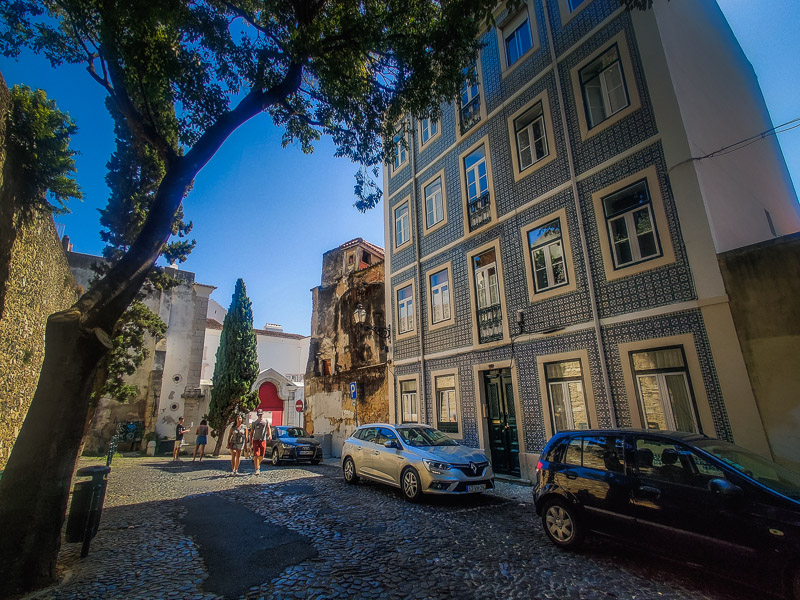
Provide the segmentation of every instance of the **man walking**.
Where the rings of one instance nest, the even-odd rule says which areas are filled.
[[[183,426],[184,418],[182,416],[178,418],[178,422],[176,426],[176,436],[174,448],[173,453],[173,461],[179,461],[179,454],[184,434],[188,430]]]
[[[262,409],[257,409],[257,420],[252,423],[251,430],[251,435],[253,452],[254,470],[254,474],[260,474],[260,465],[264,457],[266,448],[266,440],[271,438],[271,434],[269,425],[264,418]]]

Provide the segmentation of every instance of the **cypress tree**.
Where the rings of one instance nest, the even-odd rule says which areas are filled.
[[[217,440],[213,455],[218,455],[225,431],[236,411],[251,411],[256,407],[257,393],[250,390],[259,372],[256,336],[253,326],[252,303],[247,296],[244,282],[240,277],[237,281],[229,310],[224,319],[222,331],[216,357],[208,419],[212,429],[216,431]]]

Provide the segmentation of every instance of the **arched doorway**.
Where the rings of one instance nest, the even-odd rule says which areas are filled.
[[[259,403],[258,408],[262,409],[266,413],[267,420],[274,426],[282,425],[283,417],[283,400],[279,397],[277,388],[274,383],[268,381],[261,384],[258,391],[259,399]]]

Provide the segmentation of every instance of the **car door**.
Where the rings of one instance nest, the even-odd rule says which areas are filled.
[[[635,527],[631,497],[632,480],[626,465],[625,437],[621,435],[586,435],[571,437],[564,450],[563,464],[556,475],[556,483],[584,511],[589,528],[624,537],[632,534]]]
[[[636,476],[633,492],[634,514],[643,539],[659,541],[662,545],[658,550],[678,554],[677,559],[705,562],[719,557],[731,567],[749,565],[756,553],[756,549],[749,541],[747,515],[749,502],[744,493],[737,496],[728,496],[713,492],[708,483],[715,479],[730,480],[723,469],[687,446],[676,441],[643,434],[634,437]]]
[[[388,482],[398,485],[400,484],[400,470],[405,463],[405,459],[403,455],[403,447],[398,438],[392,430],[388,428],[380,428],[376,440],[378,446],[373,453],[373,465],[375,476],[380,478]],[[389,441],[393,441],[397,443],[398,448],[386,448],[384,444]]]
[[[375,477],[374,464],[374,454],[378,447],[376,443],[379,431],[379,427],[369,427],[364,429],[359,441],[360,442],[354,449],[353,456],[357,471],[360,474],[369,477]]]

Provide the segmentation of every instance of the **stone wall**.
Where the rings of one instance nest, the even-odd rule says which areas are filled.
[[[776,461],[796,470],[800,470],[800,402],[798,395],[800,382],[800,313],[797,309],[800,292],[800,234],[794,234],[720,254],[719,260],[737,333],[760,414],[773,456]]]
[[[0,174],[0,245],[0,295],[2,299],[0,306],[0,469],[4,469],[25,417],[37,385],[44,354],[44,335],[48,315],[70,307],[77,299],[76,287],[51,216],[43,215],[28,223],[18,224],[17,209],[9,199],[14,196],[3,184],[8,181],[6,169],[13,168],[5,161],[5,122],[9,107],[9,92],[0,78]]]

